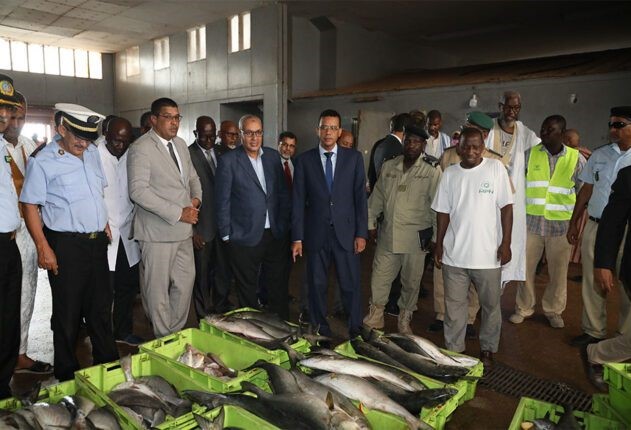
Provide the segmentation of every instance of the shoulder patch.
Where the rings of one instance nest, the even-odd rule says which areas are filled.
[[[425,154],[423,157],[423,161],[435,168],[439,165],[439,160],[436,158],[432,156]]]
[[[41,143],[30,155],[30,157],[36,157],[39,152],[46,147],[46,143]]]

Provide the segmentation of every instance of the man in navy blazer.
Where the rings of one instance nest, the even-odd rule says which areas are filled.
[[[329,336],[331,331],[327,321],[327,283],[330,264],[334,261],[344,309],[349,315],[348,325],[351,338],[359,333],[361,326],[360,266],[359,255],[365,248],[367,235],[367,199],[365,189],[365,176],[362,156],[358,151],[340,147],[336,143],[341,133],[341,117],[337,111],[327,109],[321,113],[317,130],[320,145],[298,156],[294,172],[292,216],[292,257],[303,256],[303,249],[307,255],[307,278],[309,290],[309,312],[312,325],[319,325],[321,334]]]
[[[263,129],[261,119],[253,115],[246,115],[239,120],[242,145],[220,157],[216,174],[215,186],[217,226],[220,238],[228,244],[232,268],[237,282],[237,293],[240,306],[258,307],[256,292],[258,282],[259,270],[263,265],[269,292],[268,309],[284,319],[288,319],[288,286],[289,250],[288,235],[291,207],[289,194],[278,152],[270,147],[262,148]]]

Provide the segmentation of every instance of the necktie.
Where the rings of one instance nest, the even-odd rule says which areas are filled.
[[[214,176],[216,168],[214,160],[212,157],[211,152],[209,149],[207,152],[206,150],[207,160],[211,168],[211,172],[213,173]]]
[[[292,180],[291,171],[287,160],[285,161],[284,162],[284,173],[288,188],[290,188],[291,190],[292,184]]]
[[[325,152],[324,154],[326,158],[325,169],[325,177],[329,191],[330,192],[331,192],[333,181],[333,173],[332,158],[331,160],[333,153],[331,152]]]
[[[169,152],[179,172],[181,172],[179,164],[177,160],[177,158],[174,151],[173,146],[171,141],[169,141],[167,145]]]

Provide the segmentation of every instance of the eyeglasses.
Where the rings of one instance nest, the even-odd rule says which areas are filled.
[[[631,124],[631,123],[627,123],[620,121],[617,121],[613,122],[609,122],[608,125],[609,128],[620,129],[621,129]]]
[[[174,121],[179,122],[182,120],[183,116],[181,115],[175,115],[175,116],[164,114],[158,114],[158,116],[163,118],[167,120],[168,121]]]
[[[239,133],[231,132],[220,132],[221,135],[222,133],[227,136],[231,137],[236,138],[239,136]]]
[[[256,137],[254,136],[259,137],[263,136],[263,131],[261,130],[251,131],[253,130],[241,130],[244,136],[249,138]]]
[[[333,131],[337,131],[341,128],[338,126],[332,126],[326,125],[322,125],[318,127],[320,129],[318,130],[325,131],[329,130]]]
[[[515,105],[513,106],[501,103],[502,107],[508,110],[515,111],[520,111],[521,109],[521,105]]]

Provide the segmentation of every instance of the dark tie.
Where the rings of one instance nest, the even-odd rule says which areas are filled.
[[[292,185],[292,180],[291,171],[289,166],[288,161],[284,161],[284,173],[288,188],[291,189]]]
[[[215,173],[216,168],[215,163],[212,157],[211,152],[209,149],[206,153],[207,155],[207,160],[210,166],[212,174],[214,175]]]
[[[177,160],[177,158],[174,151],[173,146],[171,141],[169,141],[167,145],[169,152],[179,172],[181,172],[179,164]]]
[[[333,174],[332,157],[333,153],[331,152],[325,152],[324,155],[326,156],[325,171],[325,177],[329,191],[330,192],[331,192],[333,181]]]

